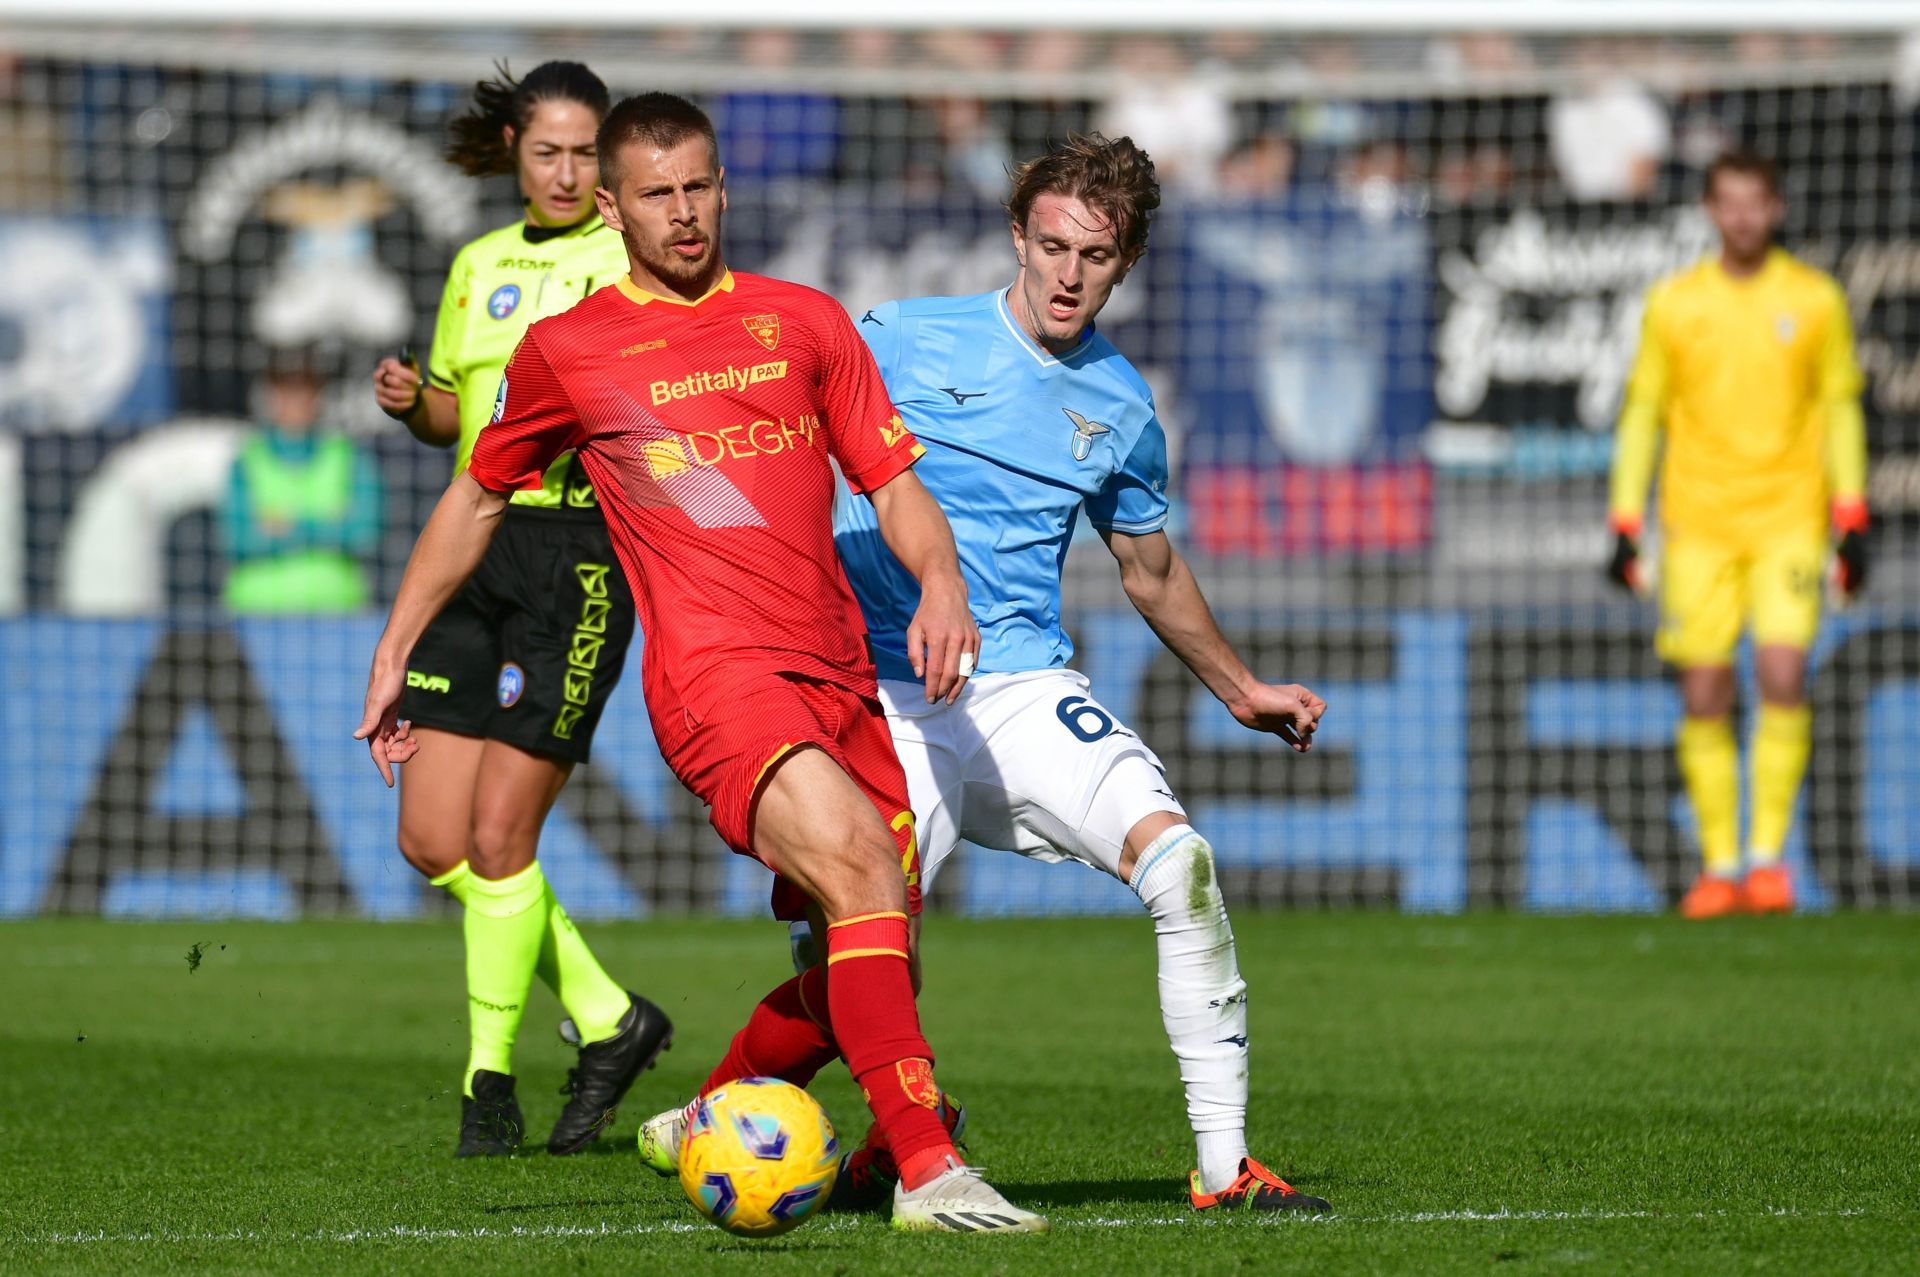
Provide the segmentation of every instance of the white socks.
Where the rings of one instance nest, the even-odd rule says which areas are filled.
[[[1218,883],[1211,846],[1189,826],[1182,824],[1167,830],[1141,853],[1129,884],[1154,919],[1158,953],[1160,1002],[1166,1031],[1179,1064],[1198,1152],[1203,1191],[1215,1193],[1232,1182],[1246,1153],[1245,1126],[1248,1086],[1246,987],[1238,970],[1233,936]]]

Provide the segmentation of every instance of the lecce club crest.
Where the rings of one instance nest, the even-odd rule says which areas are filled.
[[[780,322],[777,314],[763,314],[743,318],[743,323],[750,335],[769,351],[774,350],[778,343]]]

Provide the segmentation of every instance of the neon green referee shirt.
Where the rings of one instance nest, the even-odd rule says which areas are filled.
[[[491,419],[504,369],[527,328],[538,319],[567,310],[595,290],[627,274],[628,264],[622,240],[594,214],[572,227],[549,231],[520,221],[481,236],[462,247],[451,266],[438,313],[427,373],[430,384],[457,396],[460,428],[454,474],[465,470],[479,432]],[[513,503],[546,508],[593,506],[592,489],[583,476],[574,476],[570,452],[547,469],[542,490],[515,493]]]

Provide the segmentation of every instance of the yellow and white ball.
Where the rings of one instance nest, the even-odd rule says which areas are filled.
[[[839,1170],[839,1145],[833,1127],[819,1104],[803,1089],[773,1078],[744,1078],[715,1089],[696,1102],[689,1119],[678,1162],[680,1181],[692,1205],[714,1224],[735,1235],[766,1238],[787,1232],[824,1207]]]

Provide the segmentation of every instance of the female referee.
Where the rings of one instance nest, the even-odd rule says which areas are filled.
[[[575,764],[586,762],[597,722],[621,672],[636,619],[633,602],[589,483],[566,456],[545,473],[543,490],[518,494],[481,567],[413,648],[402,709],[420,745],[402,773],[398,838],[405,859],[463,905],[471,1034],[458,1157],[509,1154],[520,1144],[525,1127],[514,1093],[511,1051],[535,973],[553,988],[585,1044],[563,1090],[571,1095],[547,1142],[550,1154],[577,1153],[612,1124],[621,1097],[672,1038],[667,1015],[607,976],[545,881],[535,855],[541,826]],[[448,158],[470,176],[517,175],[525,217],[471,241],[455,257],[440,305],[425,385],[413,363],[386,358],[373,373],[377,403],[426,444],[456,448],[456,476],[493,411],[505,366],[529,324],[565,309],[628,270],[623,243],[595,211],[596,131],[611,102],[606,86],[585,65],[554,60],[515,81],[506,72],[476,85],[473,108],[453,122]]]

